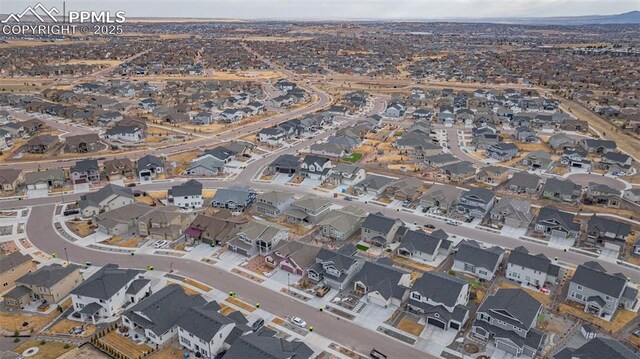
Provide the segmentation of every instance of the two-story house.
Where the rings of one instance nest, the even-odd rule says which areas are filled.
[[[540,210],[534,226],[534,231],[545,235],[556,236],[560,236],[566,238],[577,238],[580,228],[580,224],[574,222],[575,216],[571,213],[559,211],[558,209],[551,207],[542,207]]]
[[[325,248],[321,248],[316,257],[316,262],[307,269],[307,273],[309,280],[316,283],[323,282],[332,288],[340,290],[347,288],[353,278],[363,266],[363,260],[354,256],[357,250],[354,245],[349,243],[344,245],[337,250],[330,250]]]
[[[467,191],[462,193],[458,199],[456,207],[456,211],[461,214],[474,217],[481,218],[485,216],[492,208],[495,202],[495,196],[492,191],[482,188],[472,188]]]
[[[56,304],[63,299],[76,287],[84,280],[78,266],[73,264],[65,266],[58,264],[54,264],[44,266],[35,271],[26,274],[15,281],[17,287],[4,295],[5,304],[10,307],[22,308],[31,301],[36,301],[52,305]]]
[[[70,172],[70,176],[73,184],[96,183],[100,182],[100,168],[97,160],[89,159],[85,159],[76,162],[74,166],[71,167]]]
[[[544,333],[535,327],[543,307],[541,303],[521,289],[505,288],[498,290],[495,294],[487,297],[478,310],[472,328],[472,336],[487,341],[493,339],[495,347],[517,357],[522,356],[535,358],[544,340]]]
[[[428,234],[420,230],[410,230],[405,234],[396,250],[396,254],[401,257],[407,258],[416,261],[420,261],[431,262],[435,261],[438,255],[445,256],[449,254],[452,248],[452,243],[448,238],[448,234],[442,230],[438,230]]]
[[[445,330],[452,329],[460,331],[469,317],[469,309],[467,305],[469,298],[469,282],[442,272],[430,271],[424,273],[423,276],[417,279],[411,288],[407,304],[407,308],[411,311],[419,313],[425,316],[426,323]]]
[[[316,180],[324,180],[327,178],[332,166],[331,160],[329,158],[312,155],[305,156],[305,157],[300,165],[299,174],[300,176]]]
[[[371,303],[385,308],[392,306],[399,306],[405,298],[405,295],[410,284],[410,274],[402,270],[393,267],[393,262],[388,258],[382,258],[375,262],[366,261],[360,270],[353,278],[353,286],[355,292],[366,296],[366,300]]]
[[[276,217],[282,214],[290,207],[294,200],[294,196],[292,192],[276,191],[270,191],[257,195],[255,201],[256,207],[256,211],[261,214],[271,217]]]
[[[558,280],[561,268],[553,263],[543,254],[532,255],[525,247],[520,246],[512,250],[508,258],[505,276],[509,279],[515,281],[524,286],[530,286],[538,288],[545,287],[549,284],[555,284]]]
[[[149,285],[137,287],[132,286],[140,274],[140,271],[131,269],[120,269],[116,264],[107,264],[86,280],[80,285],[71,291],[72,305],[74,312],[78,313],[83,321],[89,321],[94,324],[101,320],[105,319],[112,318],[130,302],[136,302],[143,298],[149,291]],[[132,287],[138,290],[135,294],[128,290]]]
[[[192,209],[202,208],[204,202],[202,192],[203,187],[202,183],[196,180],[189,180],[188,182],[174,186],[168,190],[168,195],[167,199],[169,203],[181,208]]]
[[[424,208],[436,209],[441,213],[445,214],[449,213],[455,209],[458,199],[463,192],[463,190],[451,185],[444,184],[446,185],[434,185],[420,198],[420,205]]]
[[[258,254],[263,255],[267,255],[282,241],[288,239],[289,232],[287,228],[282,227],[266,222],[250,221],[240,227],[234,238],[228,242],[228,249],[232,251],[243,255],[250,258]]]
[[[289,209],[285,211],[286,216],[288,223],[301,224],[315,224],[322,220],[328,213],[331,205],[331,201],[327,199],[318,197],[314,195],[306,195],[301,198],[294,201]]]
[[[570,282],[566,300],[575,302],[584,305],[584,312],[595,315],[607,321],[611,320],[618,308],[632,309],[636,306],[638,289],[630,283],[625,275],[621,273],[610,274],[598,263],[594,261],[590,261],[578,266]]]
[[[361,237],[363,241],[378,247],[385,247],[394,242],[395,236],[399,228],[403,226],[403,224],[400,220],[385,216],[380,213],[370,213],[362,224],[361,231]]]
[[[542,197],[546,198],[559,200],[567,202],[574,202],[581,197],[582,191],[582,186],[575,183],[569,179],[563,180],[552,177],[547,179],[542,190]]]
[[[361,229],[362,224],[368,214],[357,207],[351,206],[347,206],[340,209],[336,209],[330,210],[326,217],[317,224],[320,229],[320,235],[329,239],[341,241],[345,240]]]
[[[83,217],[88,218],[92,217],[103,211],[108,211],[123,207],[134,202],[134,196],[130,188],[123,187],[118,185],[108,184],[96,192],[92,192],[81,196],[81,198],[78,202],[78,206]]]
[[[454,262],[452,268],[455,271],[460,271],[471,274],[486,280],[492,280],[502,262],[504,253],[504,249],[500,247],[496,246],[484,248],[477,242],[473,240],[462,240],[454,250]]]
[[[139,177],[141,181],[146,181],[155,179],[159,174],[164,174],[164,161],[162,158],[151,155],[146,155],[138,160],[137,163],[138,178]]]
[[[589,220],[587,226],[587,241],[597,246],[601,246],[606,242],[615,244],[623,247],[631,231],[631,224],[611,219],[601,216],[596,216],[594,213]]]
[[[221,188],[217,190],[211,202],[211,206],[215,208],[222,208],[227,209],[233,212],[243,212],[251,206],[255,199],[256,195],[255,191],[248,187],[231,187],[229,188]]]

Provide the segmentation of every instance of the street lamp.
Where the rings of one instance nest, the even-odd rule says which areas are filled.
[[[290,294],[290,273],[287,273],[287,278],[288,284],[287,293]]]
[[[67,249],[68,248],[64,247],[65,256],[67,264],[67,265],[69,264],[69,260],[68,256]]]

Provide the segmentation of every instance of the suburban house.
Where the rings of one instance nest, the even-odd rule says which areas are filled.
[[[178,207],[174,206],[168,206],[164,207],[155,207],[150,211],[138,218],[137,227],[138,225],[138,232],[141,237],[149,237],[155,240],[166,240],[173,241],[178,239],[183,236],[184,231],[189,223],[189,216],[180,212]]]
[[[633,160],[631,156],[624,154],[616,152],[609,152],[602,155],[600,162],[598,164],[600,168],[605,170],[610,173],[617,174],[625,174],[630,172],[632,166]]]
[[[202,191],[203,187],[202,183],[196,180],[189,180],[189,181],[179,185],[175,185],[170,189],[168,191],[167,202],[181,208],[192,209],[202,208],[203,204],[203,198]]]
[[[119,124],[105,131],[104,136],[106,138],[113,141],[136,143],[143,141],[147,136],[146,130],[140,126],[134,125],[123,125]]]
[[[364,168],[354,164],[345,163],[341,162],[331,169],[328,177],[326,181],[332,184],[337,186],[342,185],[350,186],[363,180],[365,177],[366,172]]]
[[[555,199],[567,202],[574,202],[581,197],[583,187],[573,182],[569,179],[563,180],[552,177],[547,179],[542,190],[542,197],[551,199]]]
[[[535,223],[534,231],[547,235],[556,236],[560,236],[566,238],[571,238],[576,239],[580,230],[580,224],[574,222],[575,216],[571,213],[559,211],[558,209],[551,207],[541,207]]]
[[[59,302],[63,299],[76,287],[84,280],[78,266],[73,264],[69,264],[65,266],[58,264],[51,264],[42,267],[35,271],[27,273],[15,281],[16,287],[4,295],[5,304],[10,307],[18,308],[22,308],[30,302],[33,301],[41,302],[48,305],[53,305]]]
[[[426,323],[445,330],[452,329],[460,331],[469,317],[469,308],[466,306],[469,299],[469,282],[448,274],[434,271],[428,271],[415,281],[410,291],[407,307],[410,311],[424,315]]]
[[[504,251],[501,247],[495,246],[487,248],[482,247],[479,243],[473,240],[463,240],[454,249],[455,252],[453,257],[454,261],[452,268],[455,271],[459,271],[471,274],[486,280],[492,280],[503,260]]]
[[[187,312],[191,308],[204,306],[207,302],[201,295],[187,295],[183,288],[176,284],[170,284],[140,301],[131,307],[125,310],[122,316],[122,323],[123,327],[127,328],[127,332],[134,341],[141,341],[155,347],[162,345],[175,336],[178,331],[177,324]]]
[[[5,255],[0,255],[0,293],[2,293],[12,289],[15,287],[15,281],[28,273],[35,271],[37,267],[36,263],[33,261],[31,256],[23,254],[18,251]]]
[[[138,219],[152,210],[154,208],[145,204],[135,202],[107,212],[97,214],[93,220],[97,226],[98,230],[104,233],[112,235],[119,235],[128,234],[135,235],[138,231]]]
[[[478,173],[476,173],[475,180],[478,182],[493,185],[497,185],[502,183],[507,179],[510,172],[508,168],[497,166],[487,166],[479,169]]]
[[[277,246],[279,242],[284,241],[288,239],[289,231],[287,228],[275,225],[268,222],[259,221],[250,221],[239,228],[234,238],[228,242],[228,250],[238,253],[250,258],[256,255],[266,255],[272,252]]]
[[[65,152],[70,153],[86,153],[99,151],[101,148],[101,144],[99,136],[96,134],[92,133],[90,134],[86,134],[66,137]]]
[[[259,131],[258,136],[258,141],[261,143],[265,143],[272,146],[276,146],[280,145],[284,143],[287,137],[286,133],[283,129],[275,127],[269,128],[264,128]]]
[[[211,206],[215,208],[223,208],[231,210],[233,212],[244,212],[255,201],[256,194],[250,187],[231,187],[229,188],[222,188],[217,190],[211,202]]]
[[[371,174],[365,178],[361,181],[353,185],[353,190],[356,195],[365,195],[365,194],[377,197],[381,195],[389,184],[395,180],[393,178]]]
[[[405,295],[410,284],[410,273],[392,267],[393,263],[389,258],[381,258],[377,262],[365,261],[361,269],[353,278],[353,284],[354,292],[366,296],[368,302],[386,308],[390,306],[399,306],[405,298]]]
[[[115,158],[113,159],[104,161],[103,165],[104,167],[104,173],[109,181],[119,180],[127,178],[134,178],[135,170],[133,163],[130,159],[126,158]]]
[[[315,259],[321,247],[296,241],[284,241],[279,243],[271,253],[265,256],[265,263],[270,267],[274,269],[278,267],[288,273],[304,276],[308,267],[315,263]]]
[[[325,248],[321,248],[316,257],[315,263],[307,269],[307,274],[310,281],[317,283],[324,281],[329,287],[340,290],[347,288],[353,277],[359,272],[365,261],[354,256],[357,250],[353,244],[346,244],[336,250],[330,250]]]
[[[120,186],[111,184],[107,184],[99,190],[95,192],[91,192],[81,196],[80,200],[78,202],[78,207],[80,210],[82,216],[86,218],[92,217],[103,211],[110,211],[124,206],[134,202],[134,196],[130,188]]]
[[[586,204],[591,204],[599,206],[603,206],[611,208],[619,208],[621,203],[621,199],[620,190],[611,187],[606,185],[593,182],[589,182],[586,190],[584,196],[584,200]]]
[[[146,296],[150,291],[150,281],[141,286],[133,284],[140,280],[139,277],[141,271],[130,269],[120,269],[116,264],[107,264],[77,287],[71,291],[72,305],[74,312],[79,314],[82,320],[86,322],[88,321],[94,324],[103,319],[108,319],[114,317],[128,303],[136,303]]]
[[[229,210],[223,209],[210,216],[201,214],[197,215],[193,221],[185,231],[185,236],[191,241],[205,243],[211,245],[222,245],[227,243],[236,236],[244,224],[249,223],[249,217],[242,215],[235,215]]]
[[[207,176],[205,177],[217,176],[224,173],[224,168],[225,164],[224,162],[210,156],[207,156],[194,160],[188,168],[184,172],[185,175],[196,176]]]
[[[633,359],[640,359],[638,354],[621,343],[613,339],[604,337],[594,337],[578,348],[572,348],[566,347],[551,356],[551,359],[565,359],[586,358],[610,358]]]
[[[276,332],[272,330],[263,327],[259,331],[246,335],[239,336],[224,355],[225,359],[269,358],[308,359],[314,358],[316,354],[308,345],[301,341],[297,340],[287,340],[275,336]]]
[[[438,230],[428,234],[420,230],[409,230],[404,236],[396,249],[396,253],[398,256],[417,261],[422,261],[431,262],[435,261],[438,255],[448,256],[452,248],[452,243],[448,238],[448,234],[442,230]]]
[[[514,173],[507,183],[507,188],[509,191],[521,194],[533,194],[537,193],[540,186],[541,178],[537,175],[528,173],[523,171]]]
[[[385,216],[380,213],[370,213],[362,224],[361,231],[361,235],[362,241],[378,247],[385,247],[395,241],[396,232],[403,226],[403,222],[397,219]]]
[[[460,161],[455,163],[447,165],[441,167],[439,171],[442,176],[446,179],[454,182],[463,183],[471,180],[475,177],[476,169],[471,162],[467,161]]]
[[[44,154],[50,151],[58,145],[59,141],[57,137],[48,134],[45,134],[34,137],[27,141],[25,145],[27,152],[35,154]]]
[[[152,180],[156,178],[158,174],[164,174],[164,162],[162,158],[151,155],[146,155],[137,161],[137,168],[138,176],[140,180],[145,181]]]
[[[557,151],[562,150],[573,147],[575,144],[575,139],[571,137],[565,133],[558,133],[549,137],[548,142],[549,146],[553,149]]]
[[[575,302],[584,305],[584,312],[596,315],[601,318],[608,321],[613,317],[618,308],[624,308],[632,310],[637,305],[637,296],[638,292],[637,288],[630,283],[625,275],[621,273],[610,274],[598,263],[594,261],[590,261],[578,266],[570,282],[566,300]]]
[[[601,155],[606,153],[616,151],[617,146],[615,141],[609,140],[596,139],[586,138],[588,139],[583,139],[578,142],[578,145],[586,151],[591,154]]]
[[[469,216],[481,218],[485,216],[492,208],[495,202],[495,195],[492,191],[482,188],[473,188],[461,194],[457,201],[456,208],[456,212]]]
[[[406,177],[395,180],[387,185],[384,192],[387,198],[399,200],[404,201],[412,201],[418,200],[424,191],[425,186],[425,182],[419,179],[412,177]]]
[[[463,191],[463,190],[451,185],[442,185],[436,184],[427,190],[420,200],[420,205],[424,208],[437,209],[444,214],[452,212],[456,207],[457,202]]]
[[[301,160],[300,158],[294,155],[288,154],[282,154],[269,164],[268,169],[268,173],[274,174],[283,173],[288,174],[292,174],[296,172],[300,166]]]
[[[301,177],[324,181],[328,176],[328,174],[332,166],[331,161],[329,158],[312,155],[307,155],[304,159],[300,165],[299,172],[298,172]]]
[[[535,358],[544,340],[545,334],[536,328],[539,316],[543,308],[542,304],[522,289],[516,288],[504,288],[498,290],[495,294],[487,297],[477,311],[476,318],[472,327],[472,335],[486,341],[493,339],[496,347],[512,355]]]
[[[289,223],[300,224],[315,224],[322,220],[328,213],[331,205],[331,201],[327,199],[318,197],[314,195],[306,195],[290,204],[290,208],[285,211],[286,218]]]
[[[535,171],[539,170],[542,171],[546,171],[550,167],[553,162],[553,160],[550,154],[544,151],[539,150],[537,151],[533,151],[528,153],[520,162],[521,165],[526,166],[530,170]]]
[[[537,288],[545,287],[549,284],[555,284],[559,280],[561,267],[552,263],[550,259],[543,254],[531,255],[525,247],[520,246],[512,250],[508,258],[505,276],[509,279],[515,281],[524,286],[529,286]]]
[[[521,200],[508,197],[502,197],[490,211],[490,217],[491,223],[502,224],[506,226],[518,228],[527,228],[533,219],[534,215],[531,209],[531,202],[525,200]]]
[[[293,193],[281,191],[270,191],[257,195],[255,201],[256,207],[256,211],[261,214],[271,217],[276,217],[282,214],[290,207],[294,200],[294,196]]]
[[[89,159],[85,159],[76,162],[74,166],[70,170],[70,176],[73,184],[96,183],[100,182],[101,175],[101,171],[97,160]]]
[[[318,223],[318,227],[320,228],[320,233],[323,237],[328,239],[342,241],[347,239],[355,233],[360,230],[363,223],[368,214],[364,211],[356,207],[351,206],[347,206],[339,209],[334,209],[329,212],[323,220]]]
[[[24,182],[24,177],[22,169],[2,168],[0,171],[0,189],[4,192],[14,192],[18,187],[20,185]]]
[[[502,143],[493,144],[487,147],[485,153],[487,157],[494,159],[500,162],[508,161],[512,159],[518,155],[519,150],[516,144],[512,143],[504,143],[500,142]]]
[[[587,226],[587,242],[594,244],[597,246],[601,246],[606,242],[615,244],[624,247],[628,237],[631,232],[631,225],[628,223],[615,220],[593,214],[589,219]]]

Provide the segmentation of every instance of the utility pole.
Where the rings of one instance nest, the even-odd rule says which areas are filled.
[[[287,290],[288,292],[286,293],[290,294],[290,273],[287,273],[287,277],[288,285]]]

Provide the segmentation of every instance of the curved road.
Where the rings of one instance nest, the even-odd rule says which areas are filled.
[[[386,353],[393,353],[392,358],[435,358],[409,346],[352,323],[347,320],[339,320],[332,315],[315,310],[309,306],[278,292],[273,291],[229,272],[192,260],[149,255],[130,255],[102,252],[75,245],[67,241],[56,233],[51,221],[41,219],[54,217],[55,204],[32,208],[26,228],[26,233],[31,242],[41,250],[48,253],[66,253],[71,262],[83,263],[89,261],[100,266],[111,262],[125,267],[143,269],[152,264],[155,269],[168,272],[171,268],[178,274],[202,282],[225,292],[234,291],[242,298],[251,303],[260,302],[262,309],[279,316],[298,316],[306,319],[317,333],[349,348],[354,347],[358,352],[367,353],[374,347]]]

